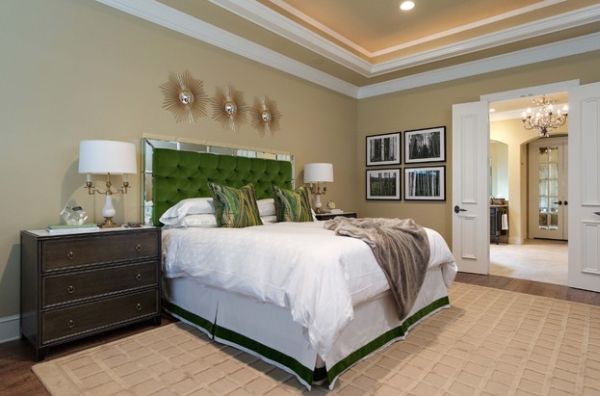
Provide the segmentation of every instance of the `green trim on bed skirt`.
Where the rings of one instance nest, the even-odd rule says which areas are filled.
[[[213,323],[199,316],[176,305],[168,301],[164,300],[162,302],[163,307],[170,312],[177,315],[186,320],[199,326],[203,328],[211,334],[211,337],[214,336],[214,327],[215,327]]]
[[[324,380],[327,376],[324,368],[312,370],[304,366],[294,358],[238,333],[213,323],[168,301],[163,300],[163,307],[168,311],[186,320],[203,328],[208,331],[212,338],[217,337],[229,341],[259,354],[288,368],[309,384],[311,384],[315,381]]]
[[[449,299],[447,296],[437,300],[426,306],[408,318],[399,326],[388,331],[352,353],[327,370],[327,377],[330,384],[336,379],[336,377],[359,360],[365,357],[393,340],[404,336],[410,327],[417,322],[434,311],[442,307],[449,305]]]
[[[216,325],[214,336],[221,338],[258,353],[266,358],[276,362],[288,368],[294,372],[308,384],[312,384],[314,380],[314,371],[304,366],[295,359],[287,355],[269,347],[263,344],[238,333],[220,326]]]
[[[408,318],[399,326],[388,331],[352,353],[334,365],[331,369],[319,368],[312,370],[304,366],[294,358],[243,335],[213,323],[166,300],[162,302],[165,309],[182,318],[207,330],[212,337],[218,337],[257,353],[288,368],[309,384],[325,379],[331,383],[343,372],[355,363],[393,340],[404,336],[412,325],[438,309],[449,305],[449,297],[443,297],[426,306]]]

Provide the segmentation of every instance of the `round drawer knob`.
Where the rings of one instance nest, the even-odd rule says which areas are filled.
[[[142,307],[141,303],[137,303],[136,305],[136,309],[139,313],[142,309]]]
[[[137,281],[141,281],[142,279],[142,275],[139,273],[138,273],[135,278],[136,278]]]
[[[68,295],[69,294],[73,294],[75,291],[75,287],[73,285],[69,285],[67,288]]]
[[[69,320],[67,323],[67,325],[69,329],[73,329],[75,326],[75,322],[73,320]]]
[[[74,253],[71,249],[70,251],[68,251],[67,255],[68,259],[72,260],[74,257]]]
[[[137,252],[141,252],[142,248],[142,245],[141,244],[137,244],[135,247],[135,249]]]

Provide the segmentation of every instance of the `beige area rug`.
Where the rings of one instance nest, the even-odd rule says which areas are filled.
[[[451,308],[441,311],[424,321],[409,334],[406,341],[396,343],[363,360],[341,376],[332,392],[317,385],[310,394],[451,395],[600,395],[600,307],[466,284],[456,283],[450,290]],[[171,324],[98,347],[36,365],[32,369],[53,395],[282,395],[307,393],[291,375],[264,363],[245,353],[212,342],[205,336],[183,324]]]
[[[531,280],[563,285],[568,285],[568,245],[565,241],[535,240],[525,240],[525,243],[520,245],[510,244],[490,244],[490,274],[514,278]]]

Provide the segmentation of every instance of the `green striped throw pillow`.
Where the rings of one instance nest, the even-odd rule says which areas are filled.
[[[277,220],[279,222],[310,222],[314,221],[312,214],[308,189],[303,186],[293,190],[283,189],[273,185],[273,189],[276,212]]]
[[[217,223],[218,227],[239,228],[263,224],[260,218],[256,200],[256,195],[253,185],[249,184],[238,189],[209,182],[208,184],[213,196],[213,201],[215,208]]]

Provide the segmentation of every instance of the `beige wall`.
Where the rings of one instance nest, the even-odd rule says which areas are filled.
[[[365,136],[384,132],[401,131],[443,125],[447,126],[447,175],[446,203],[423,202],[380,202],[359,200],[358,210],[362,216],[413,217],[417,222],[438,230],[450,244],[452,215],[451,208],[452,184],[452,104],[479,101],[481,95],[561,81],[579,78],[583,84],[600,80],[600,51],[596,52],[478,76],[363,100],[359,101],[357,125],[357,161],[360,166],[356,178],[361,196],[365,194]]]
[[[491,141],[489,154],[490,160],[490,196],[497,198],[502,198],[509,199],[508,176],[508,145],[505,143],[497,141]]]
[[[539,139],[539,135],[534,130],[525,130],[522,125],[521,121],[517,119],[509,120],[490,122],[490,139],[504,143],[508,146],[508,180],[509,202],[509,243],[520,244],[527,238],[528,206],[528,165],[527,144],[532,141]],[[565,135],[568,131],[568,124],[565,125],[552,131],[550,135]]]
[[[355,150],[356,100],[346,97],[127,15],[90,0],[11,0],[0,2],[0,50],[1,57],[0,90],[0,184],[2,188],[0,199],[2,226],[0,230],[0,317],[19,313],[19,231],[58,222],[58,214],[67,199],[75,197],[88,209],[102,207],[101,197],[89,198],[82,189],[84,178],[76,172],[79,140],[93,138],[116,139],[138,143],[143,134],[156,134],[195,140],[292,152],[296,156],[297,177],[305,162],[326,161],[334,164],[335,182],[330,185],[325,200],[334,199],[341,208],[355,208],[360,197],[354,189],[356,170]],[[195,125],[176,124],[171,114],[161,108],[163,98],[159,87],[172,71],[187,70],[204,82],[208,95],[229,83],[245,93],[246,103],[252,103],[254,96],[267,95],[276,101],[282,115],[281,130],[273,135],[262,136],[248,124],[235,134],[208,118]],[[118,219],[139,220],[140,185],[135,181],[132,191],[117,205]]]

